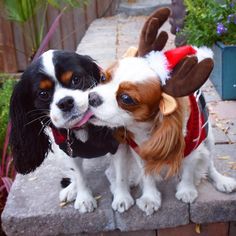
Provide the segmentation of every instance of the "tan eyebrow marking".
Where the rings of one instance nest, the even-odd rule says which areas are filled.
[[[53,85],[53,82],[47,79],[45,81],[45,79],[41,81],[40,82],[40,86],[39,84],[40,89],[51,89]]]
[[[64,72],[61,76],[61,78],[60,78],[63,83],[65,84],[69,84],[70,81],[73,73],[72,71],[68,71]]]

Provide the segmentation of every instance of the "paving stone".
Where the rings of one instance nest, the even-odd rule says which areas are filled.
[[[122,0],[119,6],[118,12],[120,12],[125,13],[125,14],[134,16],[135,15],[148,15],[152,12],[159,7],[166,6],[170,4],[172,2],[169,0],[139,0],[131,1],[133,0],[128,1],[126,0]]]
[[[196,201],[192,204],[190,204],[190,220],[196,223],[218,222],[222,221],[226,222],[227,221],[236,221],[236,192],[230,194],[222,193],[216,190],[208,181],[203,181],[198,188],[199,192],[199,196]],[[236,157],[235,152],[236,148],[236,144],[229,144],[225,145],[215,145],[213,152],[214,162],[216,167],[219,172],[225,175],[230,176],[236,179],[236,170],[231,168],[236,164]]]
[[[215,112],[216,113],[217,113],[220,119],[227,119],[236,118],[236,105],[235,101],[220,101],[218,102],[213,104],[213,108]]]
[[[17,175],[8,198],[8,200],[2,216],[3,227],[7,235],[18,235],[31,236],[35,235],[39,236],[44,235],[64,235],[77,234],[80,232],[99,232],[113,230],[115,229],[114,216],[111,206],[111,202],[112,198],[104,172],[104,165],[102,159],[98,160],[86,166],[86,170],[88,182],[93,192],[94,196],[102,196],[98,201],[98,209],[91,213],[81,214],[76,210],[74,209],[73,204],[69,204],[64,207],[60,207],[58,198],[60,189],[60,181],[63,176],[61,172],[61,168],[57,163],[56,158],[59,158],[57,153],[57,157],[51,157],[39,168],[32,174],[23,176],[21,175]]]
[[[82,233],[84,234],[74,235],[69,235],[72,236],[156,236],[156,231],[152,230],[154,231],[142,231],[144,230],[138,231],[122,232],[118,230],[116,230],[112,232],[108,232],[93,234],[86,234]]]
[[[101,196],[98,202],[98,208],[93,213],[81,214],[73,208],[73,204],[69,204],[62,208],[59,205],[58,195],[60,190],[60,181],[63,176],[61,163],[57,161],[59,157],[60,153],[56,152],[55,154],[51,154],[44,164],[32,174],[23,176],[18,174],[14,183],[2,216],[3,227],[8,235],[41,236],[42,235],[75,235],[81,232],[102,232],[111,231],[118,228],[122,231],[129,231],[155,229],[159,227],[173,226],[178,225],[187,224],[189,219],[188,210],[188,205],[180,202],[174,198],[174,194],[176,182],[170,180],[160,185],[159,188],[162,193],[163,203],[162,208],[153,216],[148,217],[135,206],[128,212],[123,214],[115,213],[115,218],[111,206],[112,197],[108,186],[108,182],[104,175],[104,171],[110,160],[106,158],[85,161],[85,170],[89,185],[92,189],[94,196]],[[117,235],[143,235],[138,232],[133,232],[125,234],[121,233]],[[172,213],[178,211],[178,217]],[[153,235],[151,231],[147,231],[149,235]]]
[[[146,216],[146,214],[139,209],[136,205],[134,206],[127,212],[120,214],[116,212],[115,214],[115,218],[117,226],[121,231],[144,230],[156,229],[160,228],[173,227],[181,225],[188,224],[189,220],[188,204],[183,203],[179,201],[175,198],[176,180],[172,179],[162,183],[158,186],[160,191],[162,195],[162,203],[161,207],[157,212],[150,216]],[[137,197],[141,194],[138,190],[133,196]]]
[[[235,167],[236,163],[236,153],[235,155],[236,148],[236,144],[228,144],[226,145],[215,145],[213,152],[214,160],[215,165],[218,171],[225,175],[228,175],[234,177],[236,180],[236,171]]]
[[[230,140],[226,134],[220,129],[218,127],[214,127],[213,125],[212,130],[213,134],[215,141],[214,139],[215,144],[226,144],[230,142]]]
[[[105,41],[106,43],[106,39],[110,39],[108,40],[114,43],[115,43],[116,39],[116,38],[113,32],[110,32],[102,35],[101,35],[98,33],[96,33],[86,34],[86,38],[85,39],[87,40],[82,40],[81,45],[81,46],[85,46],[86,44],[90,45],[94,45],[95,44],[99,45],[100,41],[101,43]]]
[[[227,135],[230,140],[232,143],[236,143],[236,119],[230,119],[230,124],[228,125],[229,129]]]
[[[154,231],[146,231],[140,230],[142,231],[138,231],[122,232],[117,230],[113,232],[107,232],[102,234],[101,236],[156,236],[156,231],[152,230]]]
[[[158,236],[228,236],[229,223],[214,223],[212,224],[204,224],[200,225],[200,232],[196,232],[196,224],[191,224],[174,228],[162,229],[158,230]]]
[[[195,223],[204,223],[219,222],[236,221],[236,193],[227,194],[217,191],[207,180],[198,186],[199,195],[197,199],[194,203],[190,204],[190,220]]]
[[[210,80],[208,79],[206,83],[205,83],[201,89],[205,97],[207,103],[212,102],[221,101],[221,99],[219,95],[215,89],[214,86]]]

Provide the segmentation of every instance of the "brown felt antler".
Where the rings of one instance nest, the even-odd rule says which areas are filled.
[[[200,88],[206,81],[208,78],[213,68],[214,64],[212,59],[211,58],[207,58],[198,63],[197,57],[193,56],[191,57],[187,57],[178,63],[171,74],[171,79],[167,80],[166,85],[163,86],[163,92],[164,92],[174,97],[180,97],[189,95]]]
[[[158,36],[158,31],[160,28],[168,18],[170,14],[170,9],[168,8],[162,8],[157,10],[149,16],[144,25],[141,32],[138,50],[138,56],[142,57],[143,56],[152,51],[161,51],[164,47],[168,39],[168,34],[164,31],[162,31]]]
[[[190,57],[186,57],[177,64],[174,68],[170,76],[170,78],[163,87],[163,92],[164,92],[174,97],[180,97],[189,95],[200,88],[204,84],[208,78],[213,68],[214,64],[212,58],[207,58],[200,62],[199,63],[195,55]],[[158,32],[161,27],[168,18],[170,14],[169,8],[162,8],[157,10],[149,16],[144,25],[141,32],[137,56],[143,57],[147,54],[152,51],[161,51],[164,47],[168,39],[168,34],[163,30],[159,35]]]

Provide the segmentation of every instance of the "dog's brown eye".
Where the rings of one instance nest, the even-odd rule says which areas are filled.
[[[50,99],[50,95],[49,92],[45,91],[43,91],[39,92],[39,94],[40,99],[41,99],[45,101],[49,100]]]
[[[128,94],[122,94],[121,93],[120,98],[122,102],[123,103],[127,105],[135,105],[136,103],[136,101],[131,98]]]

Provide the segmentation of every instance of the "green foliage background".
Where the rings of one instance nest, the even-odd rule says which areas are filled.
[[[6,133],[6,128],[8,123],[9,117],[9,107],[10,99],[12,92],[14,86],[16,82],[16,80],[10,77],[6,78],[8,79],[4,79],[4,81],[0,81],[0,125],[0,151],[3,147],[4,141]],[[1,74],[0,77],[2,77]]]
[[[192,44],[198,46],[206,45],[207,46],[212,46],[215,42],[220,41],[228,45],[236,45],[236,24],[233,22],[227,24],[227,19],[228,15],[232,14],[236,14],[236,1],[224,0],[220,3],[215,0],[183,0],[186,7],[186,16],[183,30],[179,33],[185,35],[187,40],[187,44]],[[217,35],[216,31],[218,22],[224,24],[228,28],[227,32],[221,36]],[[233,1],[234,6],[230,5]]]
[[[71,9],[72,8],[78,8],[83,6],[83,5],[88,3],[88,0],[3,0],[3,5],[7,19],[12,20],[10,21],[18,22],[20,26],[26,26],[30,29],[27,35],[25,35],[27,42],[30,46],[33,54],[37,51],[42,41],[45,34],[45,26],[46,12],[50,4],[53,7],[62,11]],[[36,21],[35,17],[39,11],[41,16]],[[37,23],[38,20],[38,25]]]

